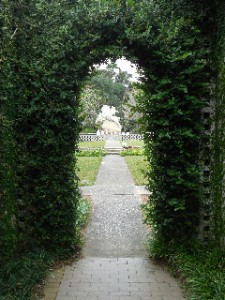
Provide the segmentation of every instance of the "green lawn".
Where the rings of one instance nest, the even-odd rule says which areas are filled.
[[[79,185],[82,186],[93,186],[96,179],[100,165],[101,165],[102,157],[77,157],[78,174],[78,176],[80,179]]]
[[[128,140],[126,141],[122,141],[122,145],[131,146],[144,146],[144,141],[142,140],[138,141],[140,140]]]
[[[146,176],[148,168],[148,164],[145,156],[127,156],[125,157],[124,157],[131,173],[134,181],[136,185],[146,185],[148,181],[147,180],[147,176]]]
[[[78,144],[79,147],[92,148],[99,148],[104,147],[105,143],[105,141],[92,141],[88,142],[79,142],[79,146]]]

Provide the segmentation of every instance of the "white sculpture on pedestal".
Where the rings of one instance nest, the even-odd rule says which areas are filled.
[[[107,105],[103,105],[101,111],[96,120],[96,124],[100,125],[102,131],[103,129],[105,135],[106,134],[120,134],[121,132],[122,127],[119,121],[120,121],[120,118],[116,116],[115,117],[116,111],[115,107],[111,107]]]

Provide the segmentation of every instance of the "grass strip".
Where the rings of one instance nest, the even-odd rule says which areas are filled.
[[[147,179],[148,163],[145,156],[126,156],[124,157],[132,176],[135,183],[135,185],[147,185],[148,181]]]
[[[127,141],[122,141],[122,145],[125,146],[130,146],[143,147],[144,145],[144,141],[142,140],[125,140]]]
[[[120,156],[144,156],[145,152],[144,148],[129,148],[131,149],[127,148],[129,149],[124,149],[120,151]]]
[[[55,257],[41,249],[35,250],[37,252],[29,253],[19,256],[15,256],[9,261],[3,265],[0,269],[0,300],[30,300],[34,287],[41,282],[46,275],[50,268],[53,264]]]
[[[79,142],[78,147],[89,148],[103,148],[105,145],[105,141],[89,141],[87,142]]]
[[[98,172],[99,169],[101,164],[102,158],[101,156],[97,157],[77,157],[78,177],[80,178],[79,185],[80,186],[91,186],[95,183]]]
[[[150,257],[163,261],[168,264],[169,267],[173,274],[180,278],[186,294],[186,299],[191,300],[225,300],[225,252],[216,246],[202,244],[198,241],[190,242],[186,247],[170,243],[166,243],[160,240],[151,239],[149,245],[149,253]]]

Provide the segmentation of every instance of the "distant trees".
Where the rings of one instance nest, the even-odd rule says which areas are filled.
[[[86,84],[84,88],[81,93],[81,104],[83,108],[82,114],[83,122],[83,129],[96,129],[95,121],[99,112],[104,104],[107,105],[116,107],[119,116],[123,127],[123,130],[128,131],[137,131],[138,123],[137,125],[138,114],[133,111],[136,105],[135,94],[135,88],[130,79],[132,75],[125,71],[123,71],[114,63],[106,65],[106,69],[99,69],[95,70],[94,74],[88,79]],[[118,69],[118,72],[115,70]]]

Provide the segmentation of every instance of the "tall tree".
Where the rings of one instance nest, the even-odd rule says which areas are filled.
[[[135,99],[133,91],[133,87],[130,79],[132,75],[125,71],[123,71],[114,63],[112,63],[107,65],[106,69],[102,70],[98,68],[93,75],[88,81],[86,85],[81,94],[81,101],[83,105],[83,119],[84,117],[83,125],[86,127],[93,127],[95,123],[95,119],[101,108],[103,104],[116,107],[118,114],[121,119],[121,123],[124,130],[132,130],[135,126],[135,117],[137,117],[137,114],[133,117],[131,106],[135,106]]]

